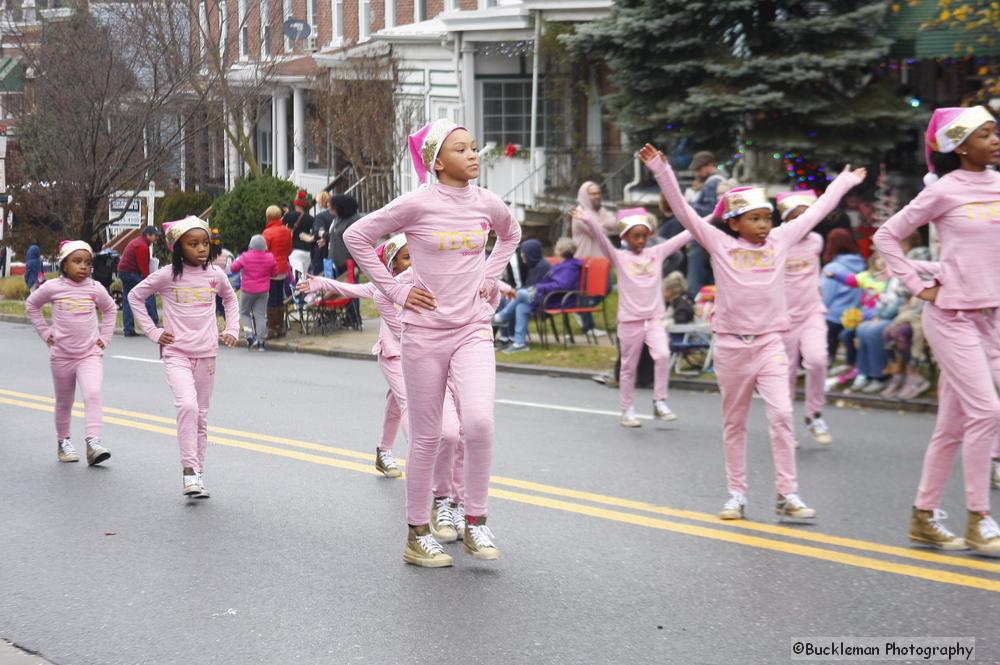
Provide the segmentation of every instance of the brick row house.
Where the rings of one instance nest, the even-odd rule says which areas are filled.
[[[606,90],[606,73],[596,66],[579,63],[566,65],[554,36],[580,22],[607,16],[613,0],[190,0],[195,3],[192,49],[218,48],[223,52],[228,85],[257,86],[252,97],[240,99],[255,157],[263,170],[289,178],[315,195],[351,165],[335,144],[322,140],[315,127],[324,117],[324,104],[351,105],[350,85],[343,99],[321,95],[316,83],[324,77],[356,76],[357,63],[391,63],[397,124],[403,116],[412,126],[444,116],[466,125],[482,146],[484,167],[480,183],[516,203],[520,216],[550,189],[566,195],[582,168],[598,176],[612,176],[627,171],[619,134],[604,120],[600,97]],[[199,140],[202,165],[193,164],[194,148],[186,160],[185,186],[229,187],[248,170],[220,127]],[[378,165],[390,196],[416,187],[403,151],[397,149],[394,163]],[[309,37],[291,41],[281,28],[291,18],[309,25]],[[531,135],[533,101],[536,109],[534,142]],[[362,117],[373,109],[354,108]],[[390,121],[371,116],[371,123]],[[369,205],[382,204],[375,196]],[[536,57],[535,42],[542,44]]]

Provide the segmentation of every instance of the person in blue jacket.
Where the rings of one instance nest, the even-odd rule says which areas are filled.
[[[843,278],[863,271],[866,265],[850,232],[839,228],[831,231],[827,238],[827,244],[823,254],[824,265],[822,269],[823,276],[820,283],[823,301],[827,311],[826,317],[828,333],[827,337],[829,366],[832,367],[838,350],[840,336],[844,329],[841,319],[844,312],[849,309],[859,307],[861,298],[861,291],[843,284]],[[846,351],[846,359],[848,367],[855,367],[857,352],[853,345],[848,345]],[[828,273],[834,276],[827,277]]]
[[[33,291],[40,286],[44,279],[44,270],[39,245],[32,244],[29,248],[26,255],[24,279],[28,287],[29,291]]]

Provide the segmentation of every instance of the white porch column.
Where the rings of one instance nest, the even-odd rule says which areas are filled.
[[[274,115],[273,122],[275,141],[275,151],[274,156],[275,162],[274,175],[281,178],[288,178],[288,159],[287,148],[288,138],[287,115],[287,90],[278,90],[273,93],[274,107]]]
[[[461,49],[461,75],[462,99],[464,124],[475,139],[482,141],[477,131],[478,117],[477,99],[475,81],[475,45],[463,38]]]
[[[296,178],[301,178],[305,171],[306,165],[305,109],[304,90],[296,86],[293,90],[293,170]]]

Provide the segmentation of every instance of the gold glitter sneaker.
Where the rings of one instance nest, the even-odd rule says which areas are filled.
[[[455,529],[450,497],[445,496],[443,497],[434,497],[431,510],[430,528],[433,535],[440,543],[450,543],[455,542],[458,538],[457,530]]]
[[[982,555],[994,557],[1000,557],[1000,527],[997,523],[989,514],[969,511],[967,528],[965,536],[965,544],[975,552]]]
[[[402,474],[395,461],[391,451],[384,450],[377,447],[375,459],[375,468],[387,478],[399,478]]]
[[[65,438],[59,439],[57,443],[57,449],[58,461],[66,463],[79,461],[79,456],[69,437]]]
[[[744,519],[746,500],[745,496],[737,492],[731,492],[729,500],[724,505],[722,509],[719,513],[719,518],[725,520],[735,520]]]
[[[947,513],[939,509],[931,510],[921,510],[913,507],[909,530],[909,540],[913,543],[932,548],[951,551],[968,549],[966,543],[962,538],[958,537],[944,526],[943,522],[947,517]]]
[[[405,562],[412,565],[431,568],[446,567],[453,565],[453,558],[446,553],[430,531],[429,525],[409,526],[408,534],[403,556]]]
[[[467,516],[465,531],[463,535],[463,544],[465,552],[480,560],[496,560],[500,558],[500,551],[493,541],[495,536],[486,524],[486,516],[475,517]]]
[[[89,466],[96,466],[111,458],[111,452],[101,444],[101,440],[96,437],[86,439],[86,451],[87,461]]]

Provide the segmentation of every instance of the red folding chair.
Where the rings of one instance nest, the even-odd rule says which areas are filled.
[[[569,321],[569,314],[595,313],[600,312],[611,344],[611,330],[607,325],[606,303],[609,287],[610,260],[603,257],[584,257],[581,272],[580,288],[576,291],[550,293],[545,296],[538,310],[537,326],[543,347],[547,346],[545,319],[550,324],[553,336],[558,340],[558,332],[555,325],[555,316],[561,316],[565,333],[563,338],[564,346],[575,341]],[[589,299],[599,298],[598,305],[581,305],[584,298]],[[586,334],[587,340],[598,344],[598,338],[591,330]]]

